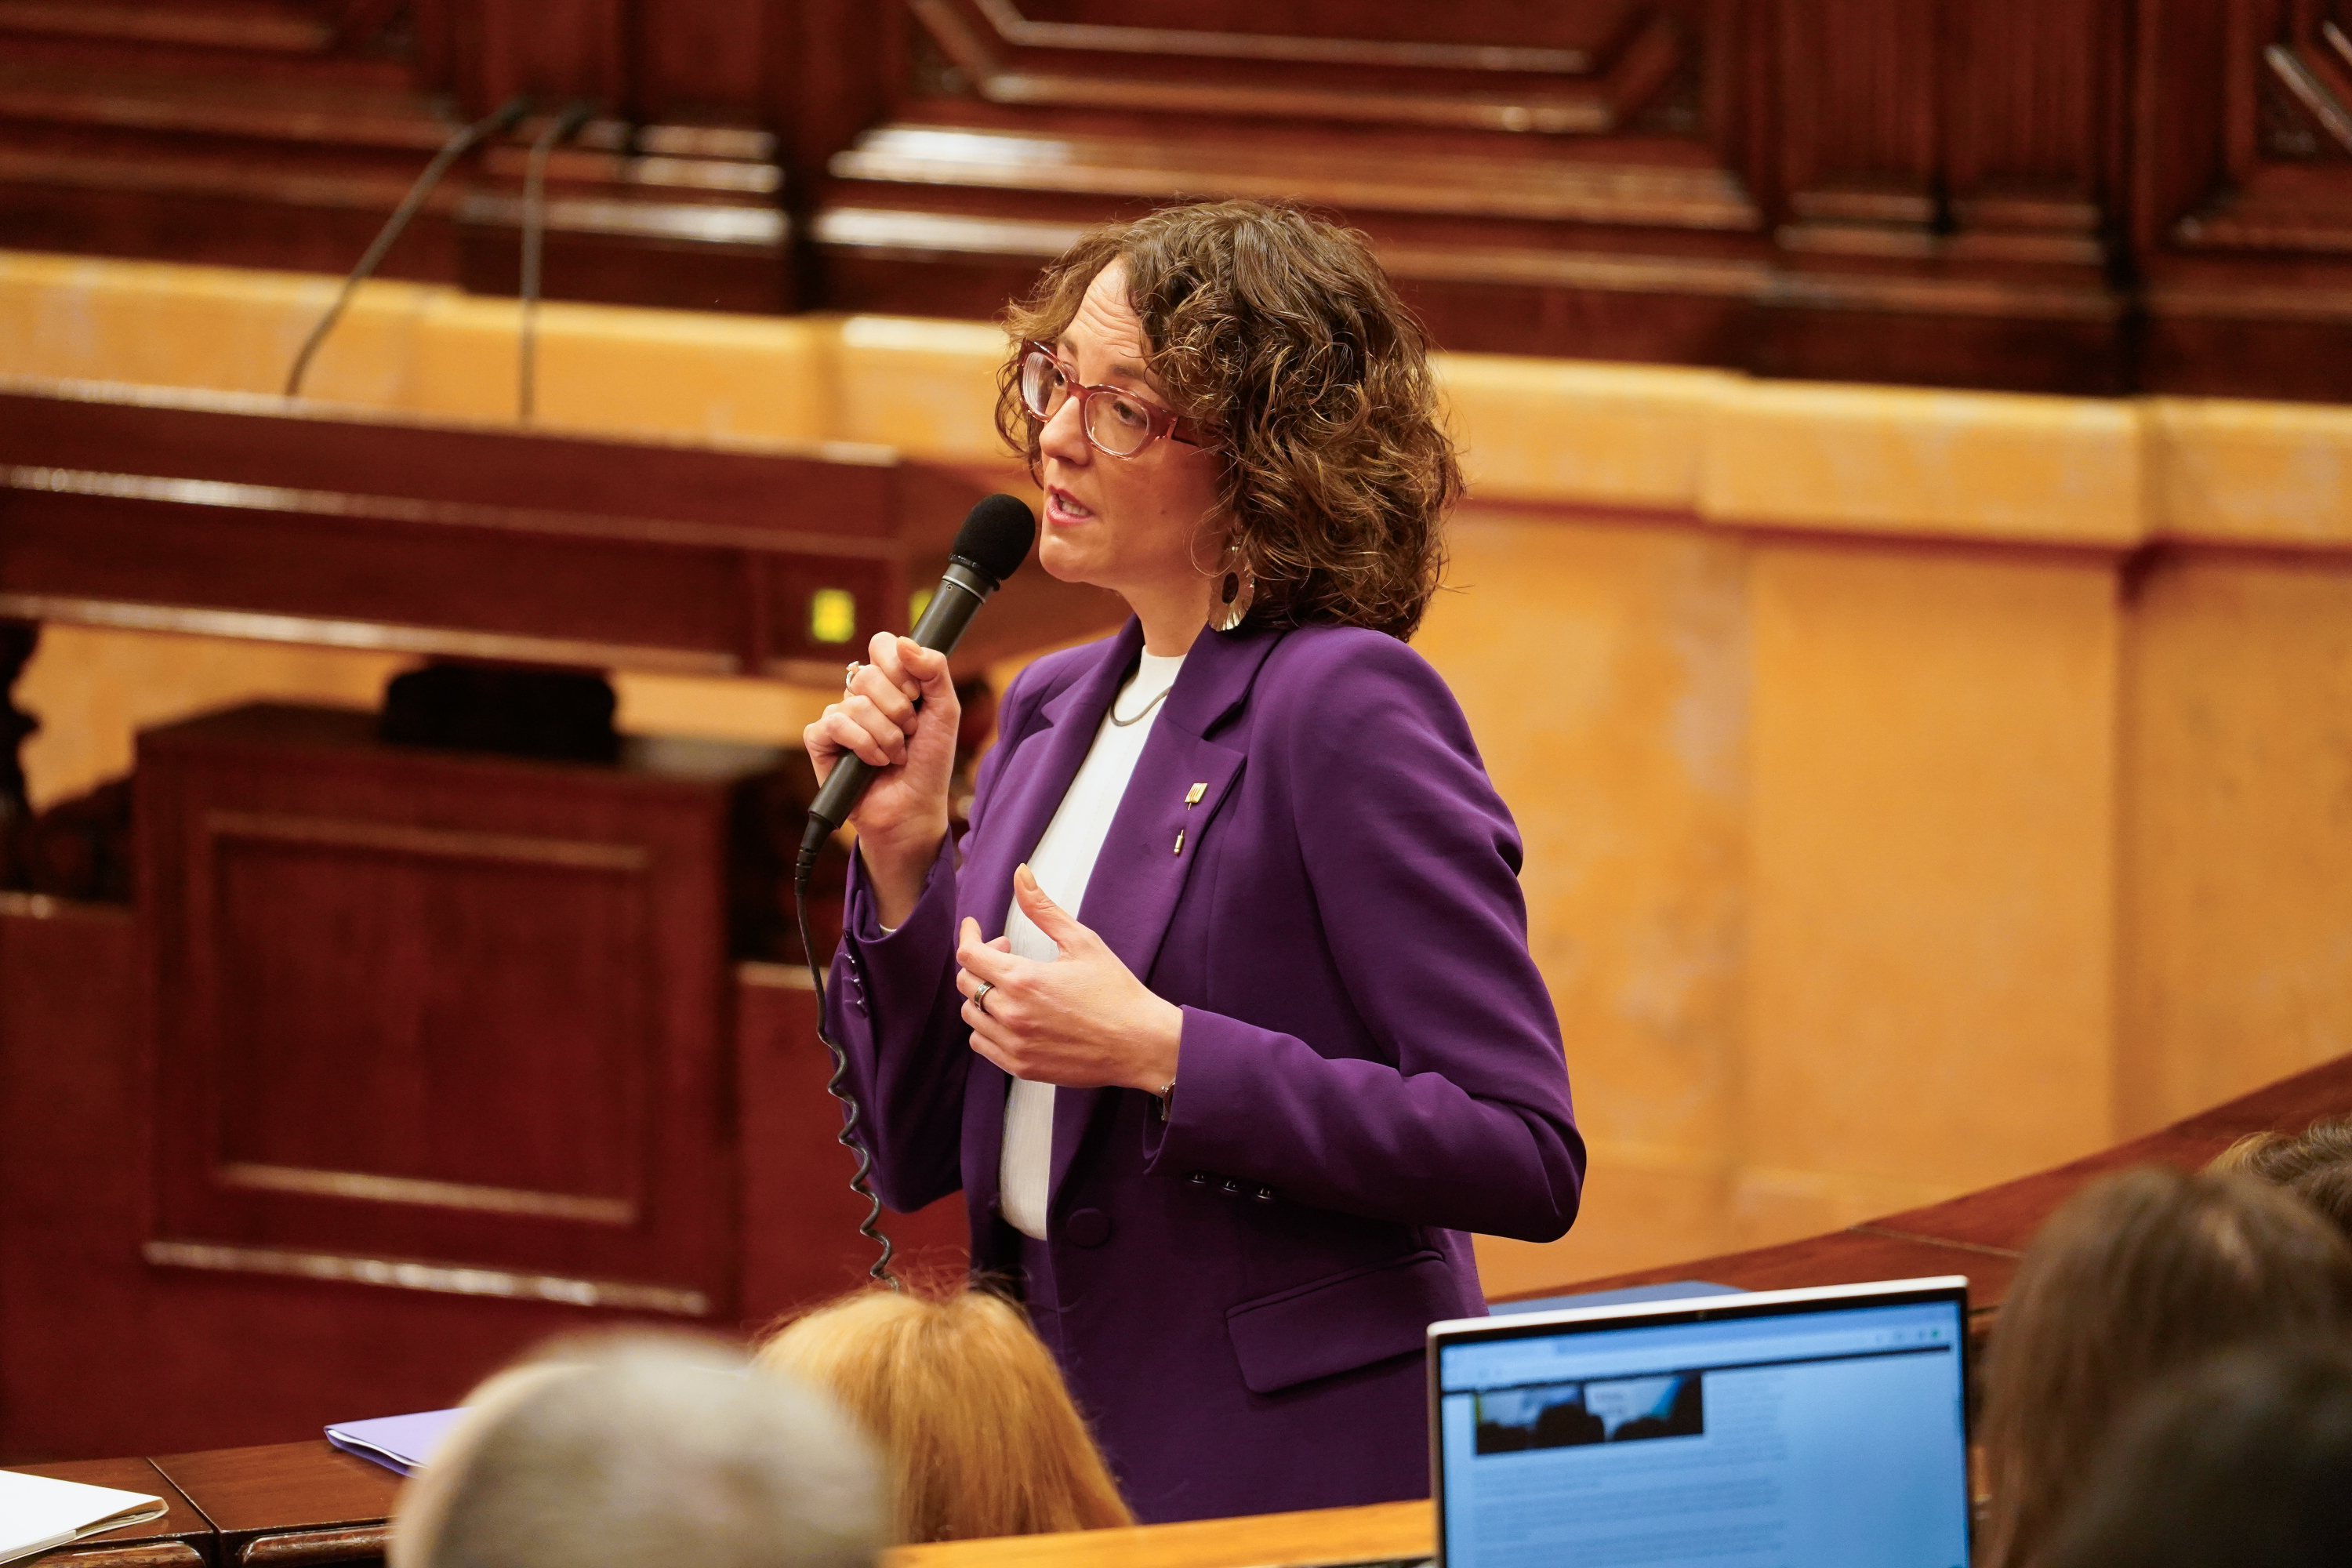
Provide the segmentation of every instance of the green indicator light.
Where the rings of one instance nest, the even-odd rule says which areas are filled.
[[[826,588],[813,593],[809,604],[809,635],[812,641],[826,644],[846,644],[855,637],[857,625],[856,603],[854,595],[845,589]]]

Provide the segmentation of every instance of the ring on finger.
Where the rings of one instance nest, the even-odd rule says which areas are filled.
[[[992,983],[982,980],[972,996],[973,1003],[985,1014],[989,1012],[986,1003],[986,996],[995,988]]]
[[[854,689],[855,681],[863,666],[859,661],[853,660],[848,662],[845,668],[845,693]]]

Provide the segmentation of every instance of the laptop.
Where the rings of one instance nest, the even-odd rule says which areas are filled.
[[[1969,1550],[1965,1277],[1722,1295],[1439,1322],[1429,1328],[1433,1463],[1439,1563],[1444,1568],[1765,1568],[1833,1563],[1848,1568],[1968,1568]]]

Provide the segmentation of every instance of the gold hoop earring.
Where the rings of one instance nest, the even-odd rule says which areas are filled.
[[[1255,578],[1240,549],[1229,546],[1223,570],[1215,580],[1206,624],[1212,631],[1229,632],[1243,625],[1255,600]]]

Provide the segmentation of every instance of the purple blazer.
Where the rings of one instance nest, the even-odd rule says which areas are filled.
[[[855,873],[829,993],[828,1026],[847,1049],[880,1194],[904,1212],[962,1188],[971,1215],[973,1267],[1014,1279],[1139,1517],[1160,1521],[1418,1498],[1429,1489],[1423,1356],[1426,1323],[1486,1311],[1467,1231],[1550,1241],[1574,1220],[1584,1166],[1556,1016],[1527,946],[1518,839],[1449,690],[1420,655],[1379,632],[1330,627],[1201,636],[1164,702],[1076,912],[1157,993],[1184,1009],[1178,1082],[1165,1122],[1151,1096],[1127,1089],[1059,1091],[1055,1112],[1048,1243],[1031,1242],[998,1217],[1006,1074],[971,1049],[954,983],[955,930],[964,915],[1001,934],[1016,868],[1039,842],[1142,644],[1134,619],[1116,637],[1037,659],[1007,692],[961,849],[943,848],[913,914],[887,937]]]

